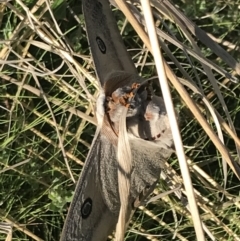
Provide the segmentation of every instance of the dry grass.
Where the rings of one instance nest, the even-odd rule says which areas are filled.
[[[13,228],[4,225],[0,226],[5,233],[0,235],[2,241],[10,237],[12,231],[12,240],[59,240],[61,230],[74,189],[74,180],[77,180],[93,137],[96,121],[93,108],[98,89],[81,11],[81,3],[75,0],[65,1],[30,0],[26,1],[17,0],[0,3],[1,46],[0,53],[1,68],[0,91],[0,163],[1,167],[0,176],[0,221],[11,224]],[[229,54],[215,47],[199,29],[172,9],[168,2],[152,0],[154,17],[157,26],[164,57],[174,103],[179,112],[181,133],[202,220],[217,240],[240,240],[240,222],[239,183],[235,161],[239,162],[238,150],[240,143],[238,138],[240,131],[240,85],[238,81],[239,65],[234,59],[239,59],[239,1],[209,3],[201,1],[176,1],[184,13],[208,33],[214,36],[215,41],[220,43]],[[196,240],[191,215],[184,205],[175,195],[172,194],[137,210],[126,235],[126,240],[169,240],[175,236],[175,240]],[[139,22],[132,22],[133,28],[121,12],[113,7],[116,18],[125,43],[141,75],[146,78],[157,76],[148,38],[144,33],[144,24],[138,1],[134,1],[135,5],[126,5],[131,12],[121,9],[131,22],[132,12]],[[175,174],[173,178],[178,183],[183,183],[177,159],[174,154],[169,161],[169,171]],[[157,194],[170,189],[165,181],[161,181],[154,193]],[[219,139],[224,138],[224,146]],[[181,78],[181,85],[176,78]]]

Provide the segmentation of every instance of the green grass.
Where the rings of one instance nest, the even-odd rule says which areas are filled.
[[[84,79],[89,93],[96,97],[95,74],[89,50],[80,1],[74,0],[58,0],[50,1],[54,19],[51,15],[46,1],[27,0],[21,7],[21,1],[10,1],[6,4],[0,3],[0,57],[1,63],[0,96],[0,222],[12,223],[13,229],[12,240],[43,240],[52,241],[59,240],[62,228],[73,193],[74,187],[64,159],[65,154],[75,179],[78,179],[95,131],[94,120],[94,111],[87,95],[79,82]],[[173,100],[180,113],[180,126],[186,154],[191,160],[191,170],[194,187],[205,199],[200,200],[202,218],[218,240],[239,240],[233,234],[240,236],[239,201],[228,204],[230,198],[237,198],[239,194],[239,181],[228,167],[227,190],[228,194],[222,199],[222,191],[219,187],[224,185],[221,156],[211,141],[182,100],[176,90],[172,87]],[[148,205],[145,209],[136,211],[125,240],[169,240],[176,234],[175,240],[196,240],[193,225],[183,205],[172,193],[170,196]],[[191,19],[206,32],[214,35],[229,53],[236,59],[240,59],[239,46],[240,13],[239,11],[240,1],[221,1],[213,2],[196,0],[192,1],[177,1],[173,2]],[[196,72],[182,51],[171,43],[168,47],[195,83],[201,82],[201,87],[211,103],[226,121],[226,116],[221,104],[200,63],[190,56]],[[123,32],[123,39],[135,63],[139,63],[138,72],[146,78],[157,75],[150,53],[145,60],[146,49],[139,37],[128,23]],[[232,83],[214,71],[215,78],[221,83],[220,88],[238,135],[240,134],[240,84]],[[188,46],[190,45],[180,28],[173,22],[165,18],[159,26],[163,31],[174,34],[177,39]],[[200,42],[196,40],[204,56],[225,70],[232,71],[227,65]],[[211,117],[202,102],[201,98],[188,89],[189,93],[198,105],[214,130],[216,129]],[[239,160],[233,140],[224,131],[225,145],[235,159]],[[125,17],[119,10],[113,8],[120,29],[124,25]],[[200,175],[194,164],[206,173],[220,186],[216,186],[207,181],[207,178]],[[172,64],[169,55],[163,54],[177,76],[183,77],[178,68]],[[175,154],[169,161],[176,172],[180,175],[179,167]],[[160,191],[169,189],[163,181],[156,189]],[[37,22],[23,9],[23,5],[33,12]],[[5,240],[7,236],[0,233],[0,240]],[[61,32],[55,27],[54,18],[57,23]],[[48,36],[48,40],[43,37],[42,32]],[[76,62],[82,67],[79,71]],[[55,46],[48,41],[55,41]],[[27,22],[30,16],[31,22]],[[64,54],[68,54],[68,60]]]

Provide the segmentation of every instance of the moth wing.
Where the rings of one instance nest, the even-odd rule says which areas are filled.
[[[106,205],[102,196],[101,184],[99,178],[99,167],[101,159],[101,137],[99,132],[93,143],[84,166],[79,180],[76,187],[74,196],[66,219],[61,237],[61,241],[103,241],[107,240],[107,236],[112,232],[115,226],[117,221],[117,217],[112,213]]]
[[[125,47],[114,18],[111,10],[109,4],[109,0],[83,0],[82,2],[84,15],[88,37],[94,62],[98,77],[100,81],[102,86],[105,84],[106,78],[111,72],[120,71],[124,71],[128,72],[132,74],[137,74],[136,69]]]

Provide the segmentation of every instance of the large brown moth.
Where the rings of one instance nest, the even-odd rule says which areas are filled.
[[[62,241],[78,240],[95,241],[105,241],[116,227],[118,220],[120,209],[124,206],[122,196],[120,195],[122,186],[126,185],[126,189],[130,191],[125,197],[125,209],[123,208],[124,226],[128,221],[132,212],[152,191],[160,177],[161,165],[172,153],[173,140],[163,99],[157,96],[153,95],[148,83],[138,76],[133,63],[126,50],[111,12],[108,0],[82,0],[84,14],[90,47],[101,88],[96,107],[96,113],[98,124],[94,139],[79,180],[76,187],[75,194],[66,219],[61,238]],[[125,148],[130,150],[125,155]],[[121,176],[122,174],[123,182],[119,182]],[[127,163],[129,170],[125,169]]]

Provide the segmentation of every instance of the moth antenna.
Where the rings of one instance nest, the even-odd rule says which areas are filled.
[[[98,128],[102,128],[103,124],[104,117],[105,113],[105,104],[106,98],[105,94],[102,89],[99,93],[99,95],[97,99],[96,106],[96,112],[97,124],[98,122],[97,127]]]

